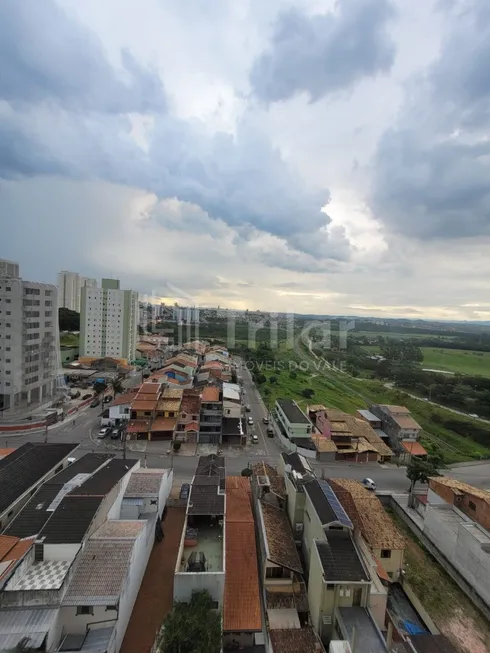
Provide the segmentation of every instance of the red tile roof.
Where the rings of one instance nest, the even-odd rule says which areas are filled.
[[[198,422],[194,421],[190,422],[191,423],[186,424],[184,430],[187,431],[193,430],[197,431],[199,430],[199,426]]]
[[[405,450],[409,453],[415,456],[423,456],[427,455],[427,452],[419,442],[402,441],[402,445]]]
[[[14,451],[15,451],[15,448],[0,448],[0,459],[10,454]]]
[[[202,395],[202,402],[219,402],[219,388],[215,386],[208,386],[204,388]]]
[[[134,393],[128,393],[130,392],[116,396],[116,398],[111,402],[110,407],[118,406],[121,405],[130,404],[135,398],[135,397]]]
[[[160,390],[160,385],[159,383],[151,382],[144,382],[140,389],[140,392],[146,394],[158,394]]]
[[[133,420],[128,423],[127,432],[130,433],[148,433],[149,429],[149,420]]]
[[[223,630],[228,632],[253,631],[261,631],[262,627],[256,547],[254,525],[250,501],[251,489],[249,478],[244,477],[227,477],[226,482],[226,500],[227,504],[225,528],[226,542],[226,553],[225,586],[223,612]]]
[[[0,536],[0,550],[3,550],[3,556],[0,555],[0,562],[6,563],[8,562],[12,563],[4,569],[0,574],[1,579],[12,567],[17,561],[21,560],[34,544],[35,538],[22,539],[6,536]],[[12,540],[15,540],[12,547]]]
[[[171,418],[159,417],[154,420],[151,427],[151,432],[160,431],[173,431],[175,428],[177,422],[177,418]]]

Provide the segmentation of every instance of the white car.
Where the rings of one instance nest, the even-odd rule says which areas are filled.
[[[258,436],[254,434],[253,436],[252,434],[251,440],[253,444],[257,444],[259,441]]]
[[[102,439],[106,437],[108,435],[111,430],[111,428],[109,427],[103,427],[98,433],[97,437],[99,438],[97,439]]]
[[[376,489],[376,484],[373,480],[369,478],[364,478],[366,479],[363,479],[362,483],[368,490],[375,491]]]
[[[247,421],[248,425],[253,426],[254,424],[253,418],[250,416],[249,416]]]

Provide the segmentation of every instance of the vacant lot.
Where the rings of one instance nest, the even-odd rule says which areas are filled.
[[[490,377],[490,353],[465,350],[460,350],[433,348],[426,348],[422,348],[424,356],[423,366],[429,368],[442,370],[471,375],[477,375]]]
[[[490,649],[490,626],[481,614],[435,560],[430,556],[414,537],[403,521],[392,515],[399,528],[405,533],[407,540],[407,549],[405,555],[405,578],[440,631],[449,638],[460,653],[487,653]]]

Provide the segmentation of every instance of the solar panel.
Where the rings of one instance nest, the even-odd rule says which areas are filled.
[[[337,519],[342,525],[352,529],[353,525],[350,519],[346,513],[344,509],[338,500],[334,492],[330,486],[326,481],[319,481],[319,484],[323,492],[336,516]]]

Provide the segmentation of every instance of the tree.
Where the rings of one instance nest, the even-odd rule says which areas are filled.
[[[60,331],[80,331],[80,314],[77,312],[63,307],[58,309],[58,313],[59,327]]]
[[[190,602],[176,602],[171,613],[166,618],[163,625],[163,631],[159,641],[159,648],[167,653],[219,653],[221,649],[221,614],[213,609],[214,603],[208,591],[193,591]]]
[[[247,477],[251,477],[252,475],[252,471],[249,467],[245,468],[241,471],[241,476]]]
[[[173,448],[174,452],[176,452],[180,451],[182,442],[178,441],[174,441],[173,444]]]
[[[269,378],[269,382],[272,384],[276,384],[278,381],[278,380],[277,376],[273,375],[272,374]]]
[[[110,385],[113,395],[114,399],[115,398],[117,394],[122,394],[124,390],[124,387],[120,378],[116,377],[110,381]]]
[[[312,398],[314,395],[314,390],[313,390],[310,388],[305,388],[301,391],[301,395],[306,398]]]
[[[426,483],[429,478],[435,476],[440,476],[437,465],[438,458],[431,460],[430,455],[426,461],[420,460],[416,457],[412,456],[406,470],[406,474],[411,483],[409,490],[410,494],[413,490],[416,483],[419,482]]]
[[[289,377],[294,380],[295,379],[297,378],[297,372],[293,370],[291,370],[289,374]]]

